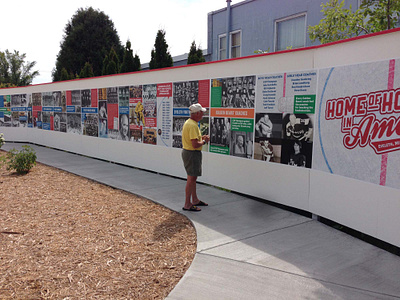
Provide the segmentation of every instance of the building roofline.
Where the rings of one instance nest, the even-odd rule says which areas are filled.
[[[231,9],[232,9],[239,6],[246,4],[250,2],[253,2],[257,0],[245,0],[238,3],[230,5]],[[222,8],[214,11],[209,12],[208,15],[211,15],[222,12],[222,11],[226,11],[227,8],[225,7]]]

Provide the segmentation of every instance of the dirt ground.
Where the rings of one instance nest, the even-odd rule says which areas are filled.
[[[0,168],[0,299],[164,299],[175,286],[191,264],[196,250],[196,233],[190,221],[185,217],[164,207],[147,200],[38,163],[27,175],[15,175],[4,167]],[[0,157],[6,152],[0,151]]]

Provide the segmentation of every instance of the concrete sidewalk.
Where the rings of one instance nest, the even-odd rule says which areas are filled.
[[[194,261],[187,272],[166,299],[247,299],[374,299],[400,299],[400,257],[389,253],[309,218],[206,185],[198,184],[198,195],[210,204],[198,213],[182,211],[185,184],[184,180],[123,166],[40,146],[31,145],[36,151],[39,162],[142,196],[184,214],[192,220],[197,231],[198,245]],[[22,144],[7,143],[2,149],[21,148]]]

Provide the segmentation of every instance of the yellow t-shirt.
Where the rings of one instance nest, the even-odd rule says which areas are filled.
[[[191,119],[188,119],[184,124],[182,131],[182,141],[183,149],[188,150],[202,150],[202,145],[198,148],[193,148],[191,140],[196,138],[200,143],[202,140],[202,136],[197,122]]]

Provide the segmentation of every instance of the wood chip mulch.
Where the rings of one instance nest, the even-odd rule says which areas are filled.
[[[0,168],[0,299],[164,299],[179,281],[192,262],[196,249],[196,233],[191,223],[186,217],[140,197],[38,163],[27,175],[18,175],[6,170],[5,166]],[[6,152],[0,151],[0,156],[4,156]]]

